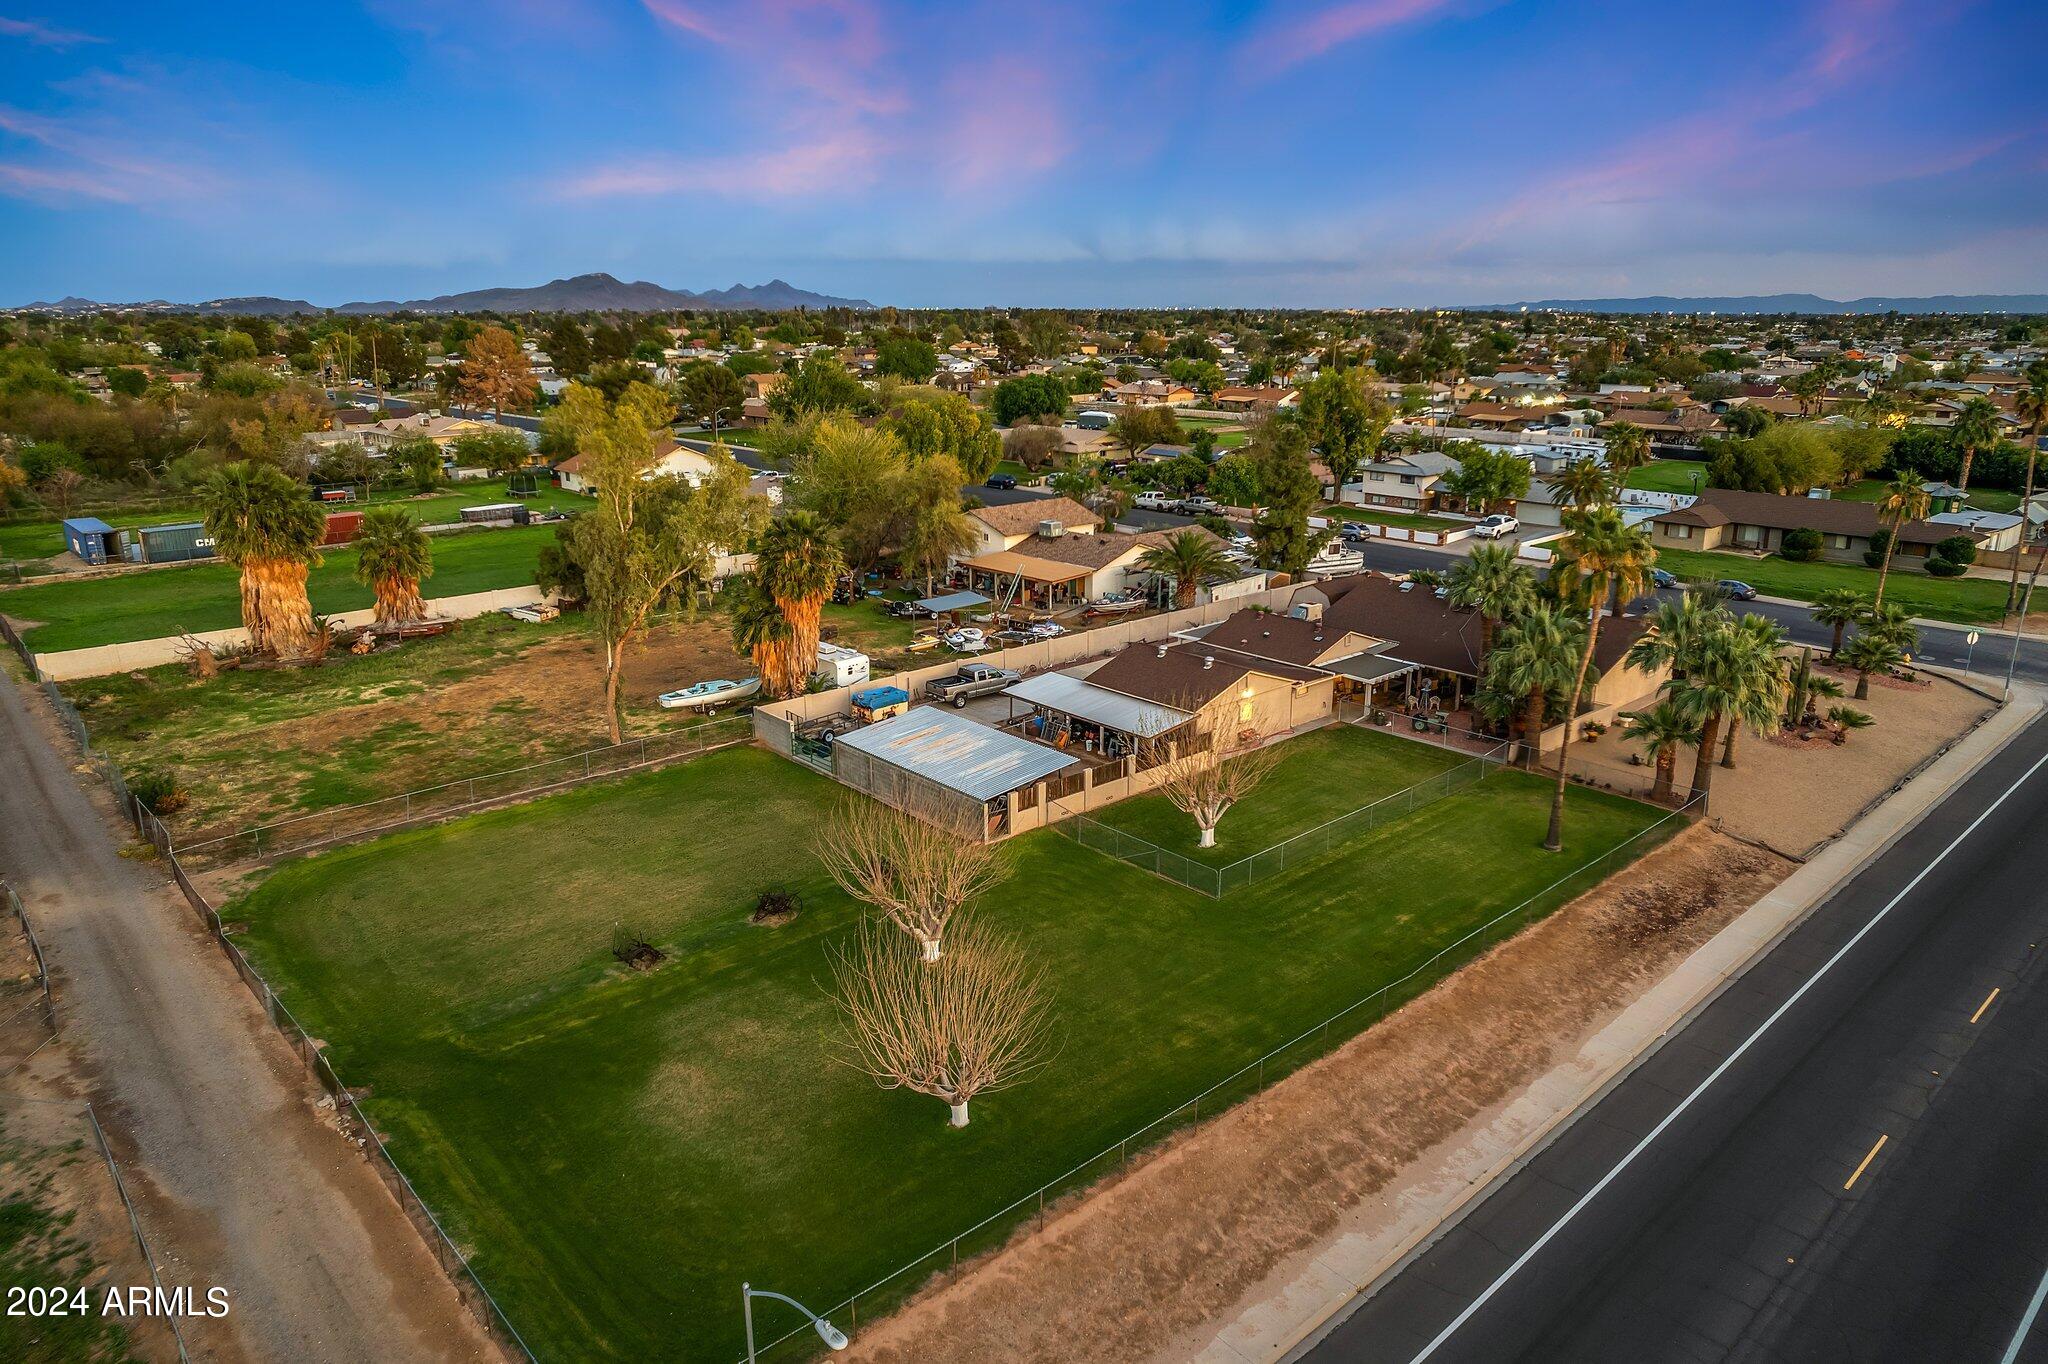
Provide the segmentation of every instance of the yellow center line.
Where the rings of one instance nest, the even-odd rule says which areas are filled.
[[[1876,1143],[1866,1155],[1849,1178],[1843,1187],[1845,1191],[1851,1189],[1868,1167],[1888,1140],[1888,1134],[1880,1136]]]
[[[1971,1024],[1977,1023],[2000,993],[2000,988],[1994,987],[1986,998],[1969,1020]]]

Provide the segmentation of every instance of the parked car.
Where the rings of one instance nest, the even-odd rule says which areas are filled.
[[[1744,581],[1732,579],[1725,579],[1716,581],[1716,587],[1721,594],[1732,600],[1743,601],[1754,600],[1758,595],[1757,589]]]
[[[1237,533],[1228,537],[1228,542],[1232,548],[1244,552],[1249,552],[1255,549],[1258,543],[1255,537],[1246,533]]]
[[[1155,511],[1171,511],[1180,501],[1172,494],[1156,489],[1147,489],[1137,494],[1133,500],[1133,507],[1140,510]]]
[[[1197,495],[1180,500],[1172,509],[1189,516],[1201,516],[1221,513],[1222,508],[1221,504],[1204,495]]]
[[[1016,478],[1008,474],[993,474],[986,480],[985,487],[996,490],[1013,490],[1018,486]]]
[[[1372,537],[1372,532],[1368,523],[1352,520],[1345,520],[1340,530],[1341,537],[1347,540],[1363,541]]]
[[[1675,575],[1666,570],[1653,567],[1650,572],[1651,586],[1655,589],[1667,589],[1678,588],[1682,586],[1681,580]]]
[[[987,664],[968,663],[961,666],[953,676],[936,679],[926,684],[925,694],[928,699],[950,703],[956,707],[964,707],[968,700],[998,692],[1021,678],[1020,672]]]
[[[1519,522],[1515,517],[1504,514],[1493,514],[1482,519],[1473,526],[1472,534],[1481,538],[1495,539],[1515,533],[1519,528]]]

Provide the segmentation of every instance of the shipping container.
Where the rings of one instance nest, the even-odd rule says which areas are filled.
[[[203,522],[196,521],[141,528],[123,535],[125,557],[131,562],[156,564],[188,561],[214,557],[214,540],[207,533]]]
[[[525,505],[517,503],[496,503],[461,508],[460,518],[464,523],[482,524],[508,522],[519,525],[530,525],[531,511]]]
[[[351,541],[358,535],[363,515],[360,511],[327,513],[323,545],[337,545]]]
[[[107,563],[110,558],[118,558],[120,551],[118,534],[115,529],[100,519],[91,517],[65,519],[62,524],[68,549],[87,563],[97,565]]]

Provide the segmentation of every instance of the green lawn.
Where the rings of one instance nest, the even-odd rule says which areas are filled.
[[[1209,865],[1229,864],[1469,760],[1469,756],[1419,742],[1402,740],[1349,725],[1335,725],[1289,741],[1281,747],[1282,758],[1250,797],[1227,814],[1218,827],[1216,847],[1204,849],[1197,847],[1198,830],[1191,819],[1157,793],[1119,802],[1095,816],[1098,821]]]
[[[975,1100],[972,1127],[950,1131],[937,1100],[877,1087],[836,1059],[828,951],[844,941],[857,914],[809,851],[843,791],[799,766],[752,748],[288,864],[225,914],[249,924],[243,942],[366,1104],[393,1151],[540,1357],[731,1360],[741,1348],[733,1297],[742,1278],[772,1284],[823,1310],[1105,1147],[1653,823],[1658,811],[1574,788],[1564,858],[1540,851],[1548,786],[1511,772],[1401,819],[1309,866],[1214,901],[1040,831],[1011,843],[1009,878],[974,912],[1027,944],[1049,974],[1058,1047],[1048,1064],[1018,1088]],[[1344,779],[1294,773],[1274,792],[1407,783],[1443,760],[1424,746],[1364,734],[1331,748]],[[634,925],[671,954],[658,971],[626,974],[607,958],[613,923]],[[803,916],[778,930],[746,922],[757,893],[779,882],[804,894]],[[1247,808],[1226,819],[1226,838],[1299,819]],[[888,1305],[863,1299],[863,1322]]]
[[[1970,489],[1965,500],[1967,506],[1982,510],[2007,513],[2018,511],[2020,497],[2017,492],[1979,487]],[[1870,502],[1877,501],[1885,495],[1887,481],[1878,479],[1864,479],[1833,491],[1833,496],[1837,499]]]
[[[241,622],[237,571],[230,566],[214,562],[96,578],[42,583],[0,591],[0,611],[15,619],[38,623],[23,636],[37,651],[48,652],[237,626]],[[553,539],[552,526],[457,532],[433,537],[434,574],[424,586],[431,598],[531,584],[539,547]],[[353,579],[355,552],[344,548],[328,552],[309,577],[309,592],[316,611],[334,613],[371,606],[373,593]]]
[[[1683,578],[1732,578],[1747,582],[1764,594],[1809,602],[1829,588],[1845,587],[1874,596],[1879,572],[1859,564],[1797,563],[1772,555],[1760,559],[1727,553],[1659,548],[1657,565]],[[1975,578],[1936,579],[1928,576],[1915,561],[1895,558],[1886,582],[1886,602],[1899,604],[1916,616],[1968,624],[1998,623],[2003,617],[2008,588],[2004,582]]]
[[[1377,507],[1343,505],[1325,507],[1320,514],[1351,521],[1369,522],[1412,529],[1444,532],[1463,528],[1471,523],[1427,515]]]
[[[581,510],[591,505],[591,499],[544,484],[536,495],[512,498],[504,480],[466,484],[422,496],[399,490],[377,490],[366,503],[347,504],[335,510],[391,503],[402,505],[425,525],[457,521],[462,507],[515,500],[536,510]],[[66,550],[59,518],[0,521],[0,560],[53,558]],[[196,503],[188,506],[146,511],[88,513],[121,530],[201,519],[203,512]]]
[[[1703,462],[1676,460],[1654,460],[1648,464],[1630,471],[1625,486],[1637,489],[1675,493],[1695,493],[1705,484],[1706,466]]]

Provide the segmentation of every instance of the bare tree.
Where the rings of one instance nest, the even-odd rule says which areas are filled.
[[[1028,963],[1024,951],[975,925],[962,925],[944,958],[923,958],[901,939],[863,921],[851,944],[835,956],[833,966],[838,998],[849,1024],[850,1061],[886,1089],[905,1088],[942,1099],[949,1105],[951,1127],[968,1125],[970,1099],[1018,1081],[1045,1062],[1048,1018],[1042,971]]]
[[[1216,721],[1198,718],[1181,733],[1174,756],[1162,764],[1157,790],[1175,807],[1194,818],[1200,831],[1199,847],[1216,846],[1216,828],[1225,814],[1270,774],[1280,758],[1278,747],[1260,747],[1255,735],[1245,734],[1233,742]]]
[[[821,846],[823,860],[834,879],[849,895],[870,905],[917,943],[923,961],[940,961],[943,938],[950,920],[962,907],[1000,881],[1006,870],[995,846],[964,838],[945,826],[948,814],[929,798],[906,792],[902,810],[863,796],[850,798],[836,815]]]

